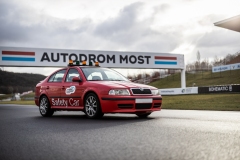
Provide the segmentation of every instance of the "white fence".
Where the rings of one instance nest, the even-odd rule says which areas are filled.
[[[198,94],[198,87],[188,87],[186,88],[173,88],[163,89],[159,89],[161,95],[174,95],[189,94]]]

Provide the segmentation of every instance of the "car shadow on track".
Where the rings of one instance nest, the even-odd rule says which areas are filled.
[[[107,114],[102,117],[103,118],[90,119],[85,115],[80,115],[72,114],[74,115],[69,114],[65,115],[66,114],[57,114],[59,115],[54,115],[51,117],[44,117],[40,116],[40,115],[35,118],[44,119],[59,119],[59,120],[63,119],[67,120],[67,119],[71,120],[78,119],[78,120],[80,119],[86,121],[117,121],[143,121],[152,120],[156,118],[151,116],[146,118],[140,118],[133,114],[117,114],[119,115]]]
[[[101,118],[97,119],[90,119],[84,114],[78,114],[80,115],[72,114],[65,114],[60,113],[55,115],[51,117],[44,117],[38,116],[32,117],[32,122],[39,126],[41,126],[46,129],[47,129],[51,128],[52,132],[59,132],[78,131],[93,130],[97,129],[108,128],[127,125],[128,126],[132,124],[137,125],[135,124],[143,125],[147,125],[151,121],[157,119],[155,118],[150,116],[150,117],[143,119],[141,119],[134,115],[124,114],[118,114],[114,115],[108,114]]]

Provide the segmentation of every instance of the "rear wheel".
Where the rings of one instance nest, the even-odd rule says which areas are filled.
[[[152,112],[148,113],[143,113],[135,114],[140,118],[147,118],[151,113]]]
[[[92,93],[89,93],[86,97],[84,103],[84,111],[88,118],[99,118],[103,116],[104,114],[102,113],[100,103],[98,97],[97,98],[96,94]]]
[[[52,111],[48,98],[46,96],[42,96],[40,100],[39,110],[41,115],[44,117],[49,117],[53,115],[54,111],[53,109]]]

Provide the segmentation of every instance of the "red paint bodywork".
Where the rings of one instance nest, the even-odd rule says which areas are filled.
[[[41,96],[46,95],[51,105],[51,108],[55,110],[61,110],[72,111],[77,110],[84,111],[84,99],[87,94],[91,92],[95,93],[98,97],[101,107],[103,113],[146,113],[156,111],[160,111],[162,104],[162,99],[161,95],[133,95],[130,88],[142,88],[157,89],[157,88],[147,85],[140,84],[129,81],[88,81],[82,72],[81,67],[77,66],[72,66],[64,68],[66,70],[65,74],[61,82],[48,82],[49,77],[62,69],[58,70],[36,85],[35,96],[35,103],[38,107]],[[71,67],[77,69],[81,77],[81,82],[65,82],[66,75]],[[135,104],[136,99],[152,99],[151,107],[148,109],[135,109],[136,103]],[[110,89],[129,89],[131,95],[126,96],[116,95],[108,95]],[[76,88],[75,92],[69,95],[66,95],[66,89],[71,86],[75,86]],[[118,107],[122,105],[124,107]],[[133,108],[129,108],[130,105]]]

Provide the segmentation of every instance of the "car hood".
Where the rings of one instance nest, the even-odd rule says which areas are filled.
[[[145,88],[154,89],[158,89],[152,86],[142,84],[130,82],[128,81],[91,81],[91,83],[95,83],[95,84],[107,86],[113,88]]]

